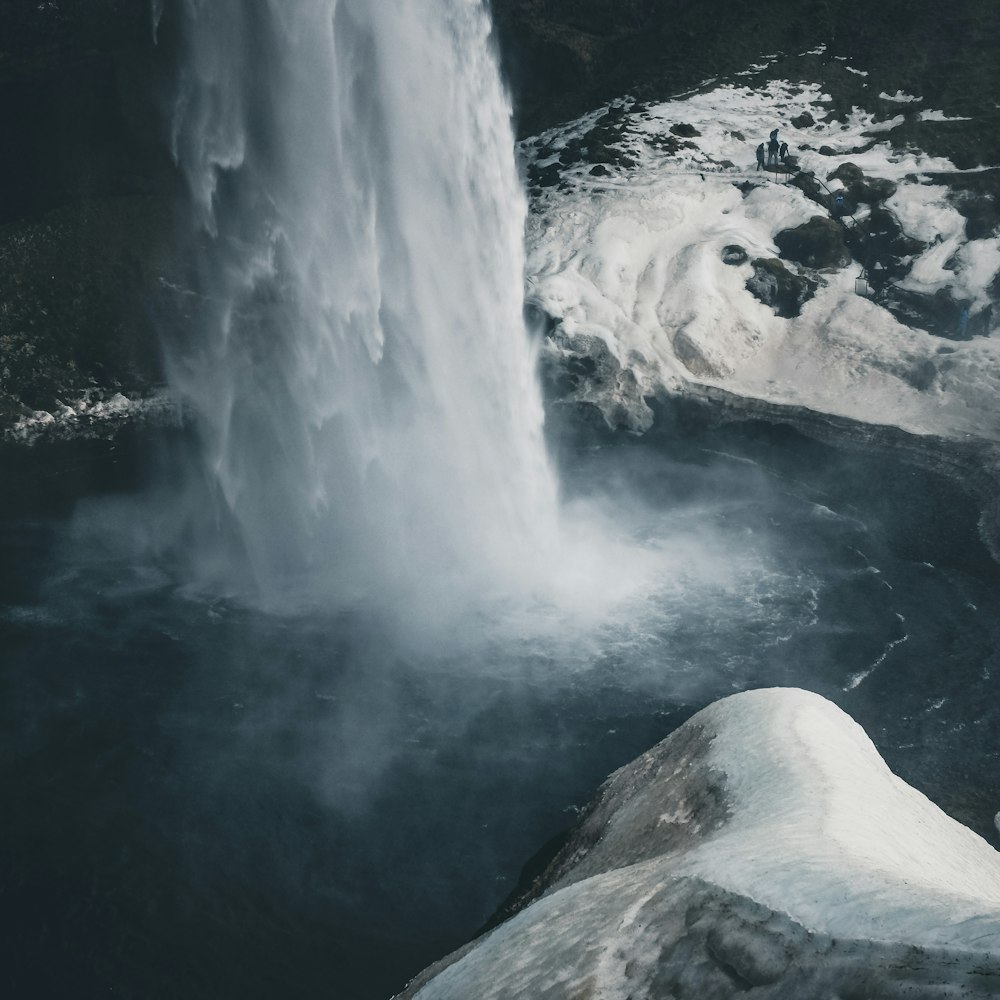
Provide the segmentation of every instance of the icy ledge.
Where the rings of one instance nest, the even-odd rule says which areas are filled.
[[[1000,994],[1000,854],[892,773],[861,728],[827,699],[794,688],[740,693],[709,706],[649,752],[610,776],[570,840],[510,920],[419,976],[402,996],[421,1000],[619,998],[728,997],[748,992],[755,997],[985,997]]]
[[[111,438],[124,427],[144,423],[159,425],[178,422],[179,416],[175,403],[165,391],[155,391],[143,396],[127,397],[117,390],[86,390],[70,405],[60,403],[53,411],[38,410],[26,412],[9,426],[0,426],[0,443],[30,445],[61,440],[102,439]]]
[[[1000,441],[1000,230],[970,231],[968,190],[991,172],[958,170],[950,160],[893,144],[890,134],[903,118],[882,120],[857,107],[842,120],[830,119],[828,98],[819,85],[773,80],[762,86],[721,84],[661,105],[606,108],[528,140],[521,146],[534,196],[527,234],[527,300],[555,324],[547,350],[568,367],[566,399],[596,407],[610,425],[645,432],[653,421],[643,399],[711,388],[740,398],[958,441]],[[838,230],[829,210],[801,188],[755,169],[754,147],[776,126],[790,144],[802,171],[812,174],[820,202],[842,188],[837,169],[859,169],[881,193],[871,204],[860,202],[842,230],[845,238],[870,225],[875,208],[901,232],[899,294],[908,302],[947,303],[947,322],[910,325],[903,319],[920,310],[891,310],[855,292],[861,265],[832,257],[799,264],[779,247],[781,236],[814,222]],[[764,303],[760,291],[779,264],[809,291],[792,311]],[[944,117],[915,100],[905,106],[928,122]]]

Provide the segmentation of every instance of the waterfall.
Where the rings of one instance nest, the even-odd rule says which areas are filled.
[[[171,387],[198,429],[200,478],[211,487],[198,515],[238,542],[244,572],[264,597],[327,583],[341,597],[381,589],[401,579],[418,588],[442,579],[508,582],[541,563],[556,528],[556,486],[545,451],[534,354],[522,320],[524,199],[515,166],[510,104],[499,77],[488,15],[480,0],[160,0],[153,9],[159,35],[170,25],[179,55],[170,108],[172,150],[190,191],[193,292],[189,325],[167,347]]]

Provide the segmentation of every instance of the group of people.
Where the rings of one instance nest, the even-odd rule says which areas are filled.
[[[765,166],[776,165],[785,161],[789,148],[787,142],[779,142],[778,135],[778,129],[773,129],[770,134],[766,150],[763,142],[759,144],[756,150],[757,169],[765,169]],[[765,155],[768,160],[765,165]]]

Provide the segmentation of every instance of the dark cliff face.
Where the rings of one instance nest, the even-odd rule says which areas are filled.
[[[169,183],[169,169],[153,99],[154,50],[149,7],[143,0],[0,0],[0,131],[6,156],[0,157],[0,223],[39,215],[54,207],[87,198],[153,193]]]
[[[164,141],[155,77],[161,62],[153,43],[150,8],[145,0],[0,0],[0,313],[0,430],[27,408],[52,409],[58,399],[69,403],[94,386],[141,392],[161,377],[152,307],[169,248],[172,199],[179,186]]]
[[[976,116],[976,126],[955,129],[951,141],[960,143],[977,163],[1000,161],[1000,132],[994,100],[1000,86],[1000,6],[991,0],[958,0],[947,5],[925,0],[820,0],[806,5],[794,0],[759,0],[750,4],[731,0],[492,0],[501,48],[518,109],[520,132],[528,135],[628,92],[641,99],[661,99],[696,86],[704,80],[741,71],[763,56],[778,53],[794,55],[824,43],[828,51],[816,60],[818,71],[836,55],[847,56],[857,68],[869,71],[872,89],[903,90],[919,95],[955,114]]]
[[[159,301],[172,254],[172,214],[181,185],[168,153],[161,96],[170,60],[164,45],[154,45],[150,0],[0,0],[0,302],[0,424],[25,406],[46,408],[92,384],[142,388],[160,379],[156,323],[170,305]],[[1000,162],[1000,130],[994,96],[1000,92],[1000,6],[993,0],[960,0],[944,5],[924,0],[819,0],[809,5],[787,0],[491,0],[504,67],[513,89],[520,133],[531,134],[624,94],[655,101],[745,68],[767,54],[798,54],[825,42],[827,51],[812,57],[812,78],[831,85],[835,104],[847,108],[863,95],[860,79],[842,71],[837,54],[869,72],[867,93],[908,91],[968,121],[936,124],[932,131],[908,122],[899,135],[966,166]],[[782,75],[780,59],[766,73]]]

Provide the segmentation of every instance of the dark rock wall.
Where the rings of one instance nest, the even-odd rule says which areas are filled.
[[[160,378],[154,305],[172,237],[171,208],[181,185],[166,148],[159,79],[169,68],[169,51],[154,46],[150,0],[0,0],[0,255],[4,268],[0,305],[0,411],[7,416],[24,405],[44,408],[90,384],[146,386]],[[955,157],[960,166],[1000,161],[995,94],[1000,92],[1000,6],[992,0],[960,0],[944,6],[925,0],[887,0],[873,7],[863,0],[820,0],[807,6],[791,0],[765,0],[748,4],[706,0],[491,0],[503,62],[512,85],[521,133],[532,133],[628,92],[646,100],[667,97],[776,53],[796,54],[825,41],[830,49],[794,71],[834,80],[834,112],[880,91],[909,90],[953,113],[974,116],[972,122],[928,123],[906,121],[896,137]],[[994,192],[968,199],[970,222],[976,233],[994,223]],[[843,72],[838,53],[872,74],[867,79]],[[764,74],[781,75],[781,59]]]
[[[852,81],[859,91],[866,81],[870,92],[907,90],[951,111],[995,122],[994,94],[1000,89],[1000,60],[996,59],[1000,29],[1000,6],[991,0],[959,0],[946,6],[926,0],[884,0],[876,5],[863,0],[818,0],[810,5],[791,0],[763,0],[745,5],[719,0],[492,0],[503,55],[517,104],[521,133],[531,134],[629,91],[641,99],[660,99],[695,86],[709,78],[738,71],[769,53],[796,54],[826,42],[828,53],[816,58],[819,71],[841,54],[872,75]],[[955,123],[933,130],[941,142],[960,148],[967,161],[1000,162],[1000,130],[980,123]],[[841,98],[849,108],[850,93]],[[918,124],[911,128],[925,138]]]
[[[170,261],[173,198],[180,187],[164,141],[155,78],[163,59],[154,46],[148,0],[0,0],[0,381],[0,424],[6,425],[26,408],[51,409],[95,385],[141,392],[162,377],[152,306],[161,276]]]
[[[154,100],[153,76],[156,64],[149,4],[144,0],[0,0],[0,135],[5,153],[0,159],[0,223],[40,215],[54,207],[87,198],[152,193],[171,185],[172,173]]]

